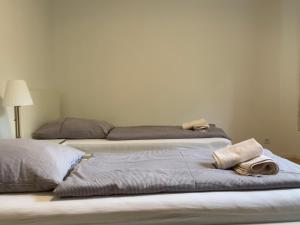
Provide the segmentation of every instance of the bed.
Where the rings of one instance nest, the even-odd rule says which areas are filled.
[[[162,194],[98,197],[61,199],[54,197],[52,193],[6,194],[0,194],[0,208],[0,225],[17,224],[29,225],[34,224],[45,225],[56,224],[60,225],[75,224],[105,224],[123,225],[136,224],[143,225],[158,224],[252,224],[267,223],[294,224],[300,221],[300,188],[286,189],[255,191],[227,191]],[[103,140],[51,140],[54,142],[79,148],[87,153],[121,151],[137,151],[145,149],[154,150],[176,145],[186,148],[199,145],[205,145],[209,148],[221,147],[230,144],[229,140],[222,138],[203,138],[201,139],[146,140],[115,141]]]

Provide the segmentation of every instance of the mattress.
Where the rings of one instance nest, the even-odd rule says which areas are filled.
[[[183,224],[187,225],[216,224],[255,224],[269,222],[273,224],[277,222],[300,221],[300,189],[280,189],[282,190],[210,192],[188,193],[164,194],[147,195],[81,198],[60,199],[53,197],[52,193],[10,194],[0,194],[0,225],[75,225],[173,225]],[[189,148],[200,144],[209,147],[223,147],[231,143],[227,140],[220,138],[210,138],[206,139],[191,139],[132,141],[84,140],[68,140],[62,143],[76,147],[90,153],[96,152],[127,151],[132,151],[158,149],[165,149],[165,147],[174,145]]]
[[[91,139],[69,140],[65,140],[62,144],[71,146],[79,149],[88,153],[101,152],[130,152],[134,151],[157,150],[161,150],[165,149],[169,147],[176,146],[182,148],[190,148],[194,147],[198,145],[204,145],[208,148],[221,148],[231,144],[230,140],[223,138],[196,138],[194,139],[165,139],[143,140],[128,140],[114,141],[103,139]]]
[[[30,194],[5,194],[0,195],[0,225],[69,225],[144,225],[175,225],[183,224],[187,225],[216,224],[231,224],[291,221],[300,221],[300,189],[291,189],[289,190],[277,190],[242,192],[214,192],[171,194],[143,195],[139,196],[100,197],[81,199],[55,199],[50,193]]]

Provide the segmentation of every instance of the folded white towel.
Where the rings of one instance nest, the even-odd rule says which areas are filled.
[[[214,151],[213,156],[215,163],[216,167],[220,169],[227,169],[232,167],[242,162],[244,162],[259,156],[262,154],[263,150],[262,146],[253,138],[248,140]]]
[[[190,129],[196,129],[194,130],[201,129],[207,129],[209,126],[208,122],[205,119],[201,118],[201,119],[188,122],[182,124],[182,128],[187,130]]]
[[[236,172],[242,175],[249,175],[247,176],[256,175],[273,175],[278,173],[279,172],[279,168],[277,164],[270,158],[266,156],[262,155],[260,156],[245,162],[243,162],[237,165],[233,168]]]

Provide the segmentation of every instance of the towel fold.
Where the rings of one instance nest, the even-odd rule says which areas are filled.
[[[201,129],[205,129],[209,128],[209,124],[208,123],[205,119],[201,118],[201,119],[188,122],[182,124],[182,128],[186,130],[192,129],[196,130]]]
[[[243,162],[237,165],[233,168],[235,171],[241,175],[245,175],[249,176],[254,175],[273,175],[278,173],[279,172],[279,168],[277,164],[270,158],[266,156],[262,155],[260,156],[245,162]]]
[[[253,138],[248,140],[247,140],[234,145],[229,146],[215,151],[213,153],[213,157],[215,161],[215,166],[220,169],[227,169],[232,167],[242,162],[244,162],[252,159],[261,155],[263,151],[263,149],[261,145]]]

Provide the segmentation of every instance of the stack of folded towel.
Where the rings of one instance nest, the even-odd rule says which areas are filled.
[[[213,153],[213,159],[214,157],[216,167],[220,169],[225,169],[232,168],[238,173],[242,175],[270,175],[277,174],[279,170],[278,165],[270,158],[261,154],[264,152],[262,147],[254,138],[247,140],[234,145],[229,146],[225,148],[217,150]]]
[[[201,119],[188,122],[182,124],[182,128],[186,130],[200,130],[209,128],[209,124],[208,123],[205,119],[201,118]]]

